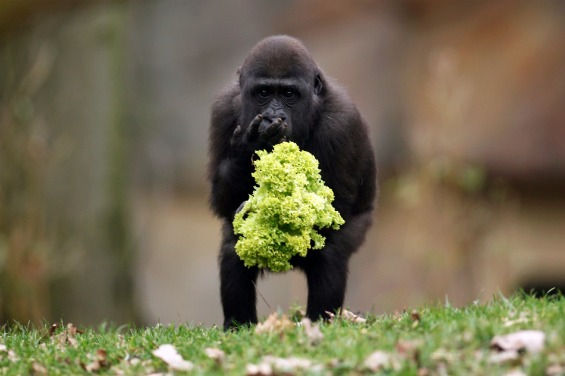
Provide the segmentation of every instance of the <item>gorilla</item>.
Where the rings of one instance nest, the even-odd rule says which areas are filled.
[[[273,36],[260,41],[249,53],[237,73],[238,79],[220,92],[213,103],[209,133],[209,156],[208,175],[211,185],[210,205],[214,213],[223,221],[221,246],[219,254],[220,290],[224,316],[224,329],[257,323],[256,298],[256,281],[261,271],[255,267],[247,268],[235,253],[234,247],[238,239],[233,230],[232,222],[235,214],[254,190],[253,161],[256,150],[272,150],[273,145],[288,140],[317,157],[324,182],[333,190],[335,197],[333,204],[346,222],[339,230],[324,229],[319,232],[326,237],[325,248],[309,252],[306,257],[295,256],[291,261],[292,265],[305,273],[308,287],[307,315],[311,320],[328,319],[328,312],[336,312],[343,305],[346,288],[350,256],[359,248],[372,221],[372,212],[377,188],[375,160],[366,125],[358,110],[345,91],[326,77],[301,42],[289,36]]]

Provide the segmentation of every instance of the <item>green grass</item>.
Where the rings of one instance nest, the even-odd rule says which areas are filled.
[[[65,374],[88,374],[86,368],[94,366],[95,372],[103,374],[146,374],[169,371],[167,364],[151,353],[162,344],[173,344],[184,359],[191,361],[195,368],[187,374],[245,374],[247,364],[260,364],[266,356],[308,359],[312,363],[305,368],[291,370],[288,374],[310,374],[457,375],[503,375],[511,371],[519,370],[528,375],[565,374],[565,299],[561,296],[536,299],[521,293],[510,298],[497,297],[485,304],[475,304],[461,308],[446,306],[425,307],[396,315],[369,316],[366,322],[361,324],[340,320],[319,325],[324,338],[313,344],[303,326],[294,326],[278,332],[257,334],[252,327],[233,332],[224,332],[218,328],[207,328],[188,325],[172,326],[160,325],[149,328],[84,328],[74,336],[64,325],[50,333],[50,327],[35,329],[21,324],[3,328],[0,341],[0,374],[19,375],[48,371],[48,375]],[[540,353],[521,352],[519,358],[509,362],[494,363],[489,359],[496,352],[489,347],[493,337],[526,329],[542,330],[545,334],[545,347]],[[376,350],[384,351],[389,361],[373,371],[366,367],[365,360]],[[221,362],[209,358],[205,352],[206,347],[223,350],[225,357]],[[95,365],[96,351],[105,349],[106,355],[101,363]]]

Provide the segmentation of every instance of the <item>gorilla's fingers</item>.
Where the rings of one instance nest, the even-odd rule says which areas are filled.
[[[235,129],[232,135],[231,141],[230,141],[232,146],[238,143],[241,137],[241,127],[239,124]]]
[[[251,122],[248,129],[247,133],[250,138],[254,138],[258,133],[259,127],[263,119],[263,115],[259,114],[255,116],[255,117]]]
[[[278,144],[285,135],[287,127],[286,123],[283,123],[283,120],[280,118],[276,118],[271,125],[269,125],[261,135],[261,138],[265,141],[267,141],[272,144]]]

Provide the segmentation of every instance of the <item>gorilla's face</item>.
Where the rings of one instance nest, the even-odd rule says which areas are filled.
[[[259,134],[265,135],[264,139],[268,139],[270,134],[278,134],[282,127],[283,138],[295,141],[305,139],[314,120],[322,91],[322,82],[317,66],[301,45],[289,44],[287,40],[281,40],[280,46],[274,49],[272,45],[260,46],[253,50],[242,66],[240,73],[241,98],[242,102],[241,123],[243,127],[251,124],[257,115],[261,115],[262,119],[259,128]]]

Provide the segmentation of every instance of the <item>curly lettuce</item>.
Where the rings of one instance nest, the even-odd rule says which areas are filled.
[[[236,252],[247,267],[257,266],[276,272],[286,271],[293,268],[289,261],[295,255],[305,256],[310,248],[317,250],[324,247],[326,238],[317,231],[323,228],[338,229],[345,223],[339,212],[332,206],[334,192],[325,185],[321,177],[317,159],[310,153],[303,151],[293,142],[284,142],[274,146],[273,152],[257,151],[259,159],[254,162],[255,168],[253,175],[257,185],[241,210],[235,216],[233,224],[235,234],[240,235],[235,247]]]

